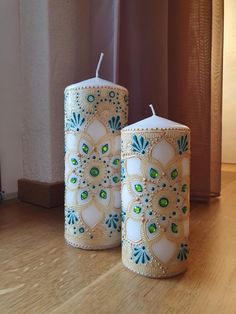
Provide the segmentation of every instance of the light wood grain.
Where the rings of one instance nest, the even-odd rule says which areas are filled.
[[[220,199],[212,199],[209,204],[199,203],[192,204],[190,241],[191,251],[188,270],[185,274],[169,279],[161,280],[149,279],[135,274],[124,268],[120,261],[120,249],[97,252],[72,249],[64,244],[63,233],[63,208],[48,210],[14,201],[3,204],[0,208],[0,252],[1,264],[0,287],[0,313],[7,313],[153,313],[236,313],[236,213],[235,209],[236,199],[236,165],[223,165],[222,195]]]

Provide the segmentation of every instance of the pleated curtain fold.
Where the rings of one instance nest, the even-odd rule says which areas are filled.
[[[84,23],[89,23],[87,29],[90,40],[87,55],[90,66],[88,76],[94,76],[97,61],[101,51],[105,52],[105,59],[100,72],[100,77],[117,82],[127,87],[130,93],[129,116],[129,123],[145,118],[150,115],[148,104],[153,103],[156,108],[157,114],[187,125],[191,128],[191,148],[192,152],[191,171],[191,198],[199,200],[208,200],[211,195],[220,196],[221,138],[221,106],[223,23],[223,0],[149,0],[145,1],[139,0],[90,0]],[[83,31],[82,27],[79,31]]]

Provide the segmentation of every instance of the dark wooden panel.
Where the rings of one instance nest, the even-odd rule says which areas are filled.
[[[24,179],[19,179],[18,182],[18,198],[22,201],[49,208],[55,207],[64,204],[64,182],[47,183],[35,181]]]

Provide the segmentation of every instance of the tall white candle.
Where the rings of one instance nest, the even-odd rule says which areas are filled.
[[[122,258],[124,265],[128,268],[140,274],[151,277],[169,277],[185,271],[189,252],[188,244],[189,226],[189,173],[190,151],[190,131],[188,127],[157,116],[151,104],[153,116],[123,128],[121,134],[122,144]]]
[[[70,245],[86,249],[101,249],[113,247],[120,244],[120,236],[121,232],[120,219],[120,130],[127,124],[127,115],[128,93],[127,89],[123,87],[102,79],[97,76],[103,55],[103,53],[100,58],[96,72],[96,77],[67,87],[65,91],[65,205],[65,239]]]

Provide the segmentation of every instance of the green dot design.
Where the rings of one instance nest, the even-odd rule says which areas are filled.
[[[74,158],[71,158],[71,163],[74,165],[78,165],[78,161]]]
[[[71,181],[72,184],[75,184],[77,182],[77,178],[76,177],[72,177],[70,181]]]
[[[101,190],[99,195],[101,195],[99,196],[103,199],[107,199],[107,192],[103,190]]]
[[[185,205],[182,209],[182,211],[185,215],[187,211],[188,210],[186,206]]]
[[[102,146],[102,154],[104,154],[108,151],[109,147],[108,144],[106,144]]]
[[[159,204],[161,207],[167,207],[169,203],[169,201],[166,197],[162,197],[161,199],[160,197]]]
[[[92,167],[90,170],[90,175],[94,177],[97,177],[99,174],[99,169],[96,167]]]
[[[114,159],[113,161],[113,165],[115,165],[115,166],[119,165],[119,159]]]
[[[181,192],[186,192],[187,190],[187,184],[183,184],[181,190],[183,191]]]
[[[83,191],[81,194],[81,200],[86,200],[88,197],[88,192],[87,191]]]
[[[135,184],[135,190],[139,193],[141,193],[143,190],[142,185],[140,184]]]
[[[157,228],[156,224],[154,223],[150,224],[148,227],[148,231],[152,234],[156,232]]]
[[[133,210],[136,214],[140,214],[141,210],[142,210],[140,206],[134,206]]]
[[[116,176],[112,178],[112,179],[114,183],[118,183],[120,180],[118,179],[120,178]]]
[[[176,234],[178,233],[178,225],[174,223],[172,223],[171,226],[171,231]]]
[[[156,169],[152,168],[150,170],[150,177],[154,179],[156,179],[158,176],[158,171]]]
[[[82,151],[86,154],[88,154],[89,150],[89,148],[87,144],[83,143],[82,147]]]
[[[171,175],[172,180],[174,180],[178,177],[178,173],[177,169],[173,169],[175,170],[172,170]]]

